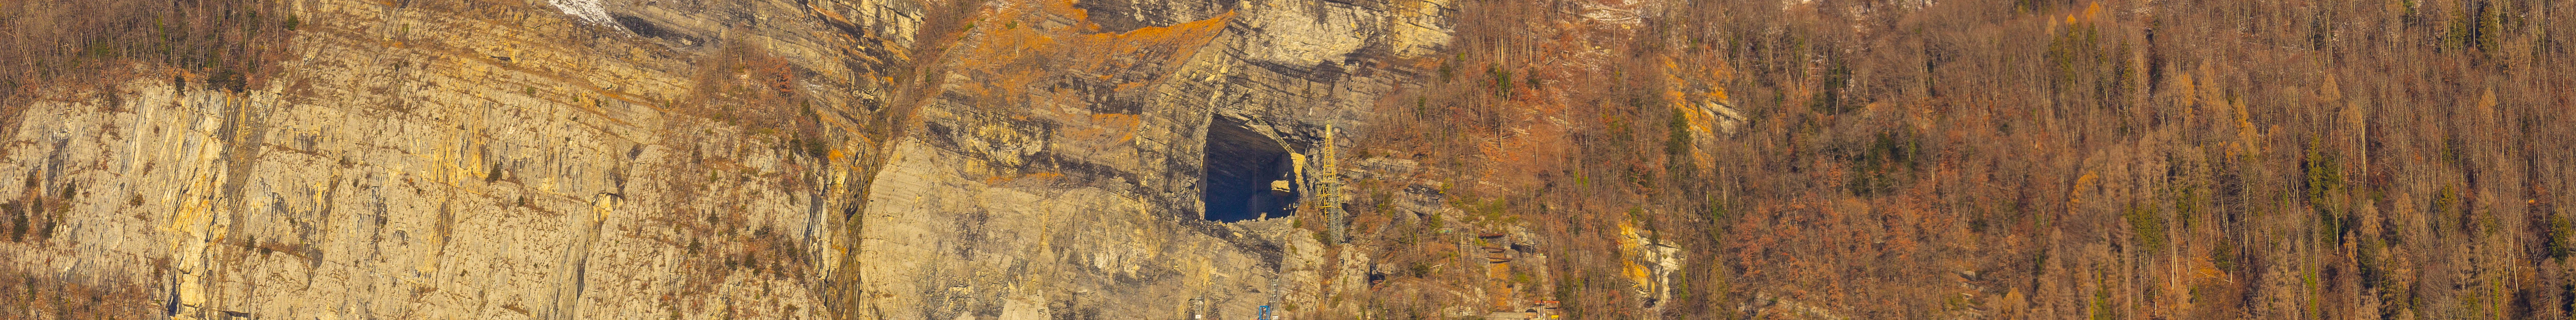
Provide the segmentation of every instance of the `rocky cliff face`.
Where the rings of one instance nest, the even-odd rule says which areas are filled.
[[[1346,191],[1313,183],[1342,173],[1321,165],[1338,127],[1362,126],[1368,106],[1411,72],[1386,61],[1431,54],[1450,38],[1444,2],[1240,1],[553,1],[444,3],[317,0],[276,3],[267,12],[295,17],[291,46],[264,83],[237,90],[200,85],[205,75],[152,68],[96,94],[55,93],[42,100],[16,102],[0,174],[23,182],[1,186],[34,234],[1,244],[6,270],[35,279],[100,288],[128,304],[111,315],[200,319],[545,318],[1205,319],[1316,310],[1335,292],[1359,289],[1370,258],[1355,251],[1330,250],[1339,240],[1321,225],[1338,217],[1210,222],[1203,212],[1257,210],[1209,207],[1208,194],[1268,195],[1274,209],[1327,201]]]

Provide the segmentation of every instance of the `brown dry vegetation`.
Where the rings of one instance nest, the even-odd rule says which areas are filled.
[[[2237,1],[2096,2],[2034,1],[1840,2],[1702,1],[1652,12],[1633,29],[1607,27],[1580,14],[1615,1],[1468,1],[1454,55],[1419,61],[1423,86],[1380,104],[1393,125],[1369,130],[1378,154],[1470,171],[1449,190],[1458,203],[1486,203],[1551,235],[1556,292],[1575,316],[1623,317],[1645,305],[1612,276],[1621,257],[1606,242],[1622,218],[1669,236],[1689,252],[1688,293],[1662,310],[1673,318],[1732,314],[1759,292],[1862,318],[2569,318],[2576,291],[2568,262],[2567,191],[2576,161],[2566,42],[2570,4],[2534,1],[2241,2]],[[1673,110],[1706,94],[1723,97],[1750,118],[1738,131],[1697,142]],[[1417,124],[1445,118],[1474,120],[1455,127]],[[1715,159],[1706,169],[1688,164],[1692,153]],[[1611,53],[1584,55],[1594,45]]]
[[[61,193],[40,192],[44,189],[33,176],[25,180],[28,192],[17,199],[0,203],[0,242],[44,243],[52,238],[58,228],[62,226],[71,207],[77,189],[67,185],[60,188]]]
[[[79,277],[55,275],[34,275],[16,270],[0,270],[0,319],[148,319],[158,316],[159,305],[150,286],[107,277]]]
[[[813,72],[799,68],[785,59],[772,55],[765,49],[736,40],[730,41],[710,55],[697,61],[690,97],[686,104],[674,104],[680,111],[746,129],[755,136],[787,138],[784,145],[794,148],[800,153],[817,158],[825,158],[829,151],[814,100],[797,85],[799,76]]]
[[[178,68],[177,84],[199,83],[205,87],[236,91],[261,84],[276,70],[274,60],[282,58],[288,34],[302,23],[298,17],[282,14],[271,4],[244,1],[198,0],[165,2],[73,1],[16,1],[0,5],[0,23],[12,31],[0,38],[0,71],[0,86],[12,105],[47,94],[102,91],[97,87],[144,75],[167,76],[162,68]],[[77,86],[67,90],[45,91],[65,85]]]
[[[1362,230],[1377,237],[1357,242],[1380,246],[1383,265],[1399,266],[1371,299],[1372,314],[1382,319],[1450,317],[1436,312],[1442,306],[1524,305],[1529,300],[1561,300],[1569,318],[1637,318],[1645,305],[1621,267],[1629,256],[1619,252],[1620,221],[1630,221],[1686,248],[1702,249],[1691,258],[1711,257],[1710,220],[1721,194],[1710,173],[1690,161],[1695,144],[1677,107],[1726,95],[1714,82],[1726,72],[1672,56],[1657,30],[1583,18],[1584,8],[1635,9],[1635,4],[1570,2],[1460,1],[1458,37],[1447,53],[1411,63],[1423,74],[1409,91],[1383,99],[1378,110],[1386,125],[1362,129],[1360,155],[1409,159],[1460,173],[1437,192],[1449,206],[1465,210],[1465,217],[1378,218],[1371,215],[1402,214],[1370,202],[1385,199],[1359,199],[1359,221],[1404,221],[1379,230]],[[1431,266],[1457,263],[1453,235],[1436,234],[1437,229],[1490,230],[1513,224],[1528,226],[1540,235],[1533,245],[1551,256],[1546,270],[1510,270],[1497,279],[1486,272],[1444,273]],[[1455,296],[1419,293],[1427,289],[1465,290],[1483,282],[1488,290],[1516,288],[1522,296],[1465,300]],[[1677,294],[1674,316],[1706,314],[1707,294]],[[1710,292],[1722,282],[1707,274],[1685,273],[1679,277],[1709,279],[1688,287]],[[1403,186],[1373,186],[1362,180],[1362,187],[1395,189]]]
[[[89,99],[98,94],[113,102],[116,97],[108,87],[141,77],[169,77],[175,86],[237,91],[263,85],[277,70],[275,61],[283,59],[291,31],[303,22],[296,16],[281,14],[274,4],[255,1],[223,0],[187,0],[179,1],[0,1],[0,38],[0,122],[14,123],[26,104],[37,99]],[[0,135],[8,134],[15,128],[0,128]]]

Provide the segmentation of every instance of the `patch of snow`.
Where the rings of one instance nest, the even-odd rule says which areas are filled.
[[[601,0],[547,0],[550,4],[566,14],[573,16],[582,22],[606,26],[616,26],[601,4]]]

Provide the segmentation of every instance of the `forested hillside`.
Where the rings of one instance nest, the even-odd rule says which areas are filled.
[[[1421,89],[1379,103],[1394,121],[1380,123],[1381,134],[1382,152],[1470,169],[1451,191],[1463,207],[1492,210],[1475,221],[1531,224],[1559,239],[1612,239],[1627,220],[1689,250],[1687,271],[1664,318],[2339,319],[2566,319],[2576,314],[2576,277],[2567,258],[2576,247],[2567,190],[2576,186],[2576,77],[2570,77],[2571,4],[2545,1],[1944,1],[1709,1],[1638,4],[1580,1],[1468,1],[1456,55],[1417,63],[1426,73]],[[1607,242],[1567,240],[1552,252],[1593,260],[1554,269],[1567,309],[1617,313],[1655,304],[1624,282],[1615,249]],[[1633,22],[1596,19],[1609,9],[1660,12]]]

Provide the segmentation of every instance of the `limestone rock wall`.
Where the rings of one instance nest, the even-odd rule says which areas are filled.
[[[1194,16],[1187,11],[1104,12],[1066,3],[1035,1],[992,4],[996,20],[1021,22],[982,23],[945,59],[954,69],[942,95],[922,110],[923,133],[896,141],[895,159],[879,172],[868,203],[859,261],[893,261],[865,266],[870,287],[893,289],[874,296],[885,316],[931,318],[1051,315],[1077,317],[1215,318],[1255,316],[1260,306],[1319,305],[1335,290],[1358,290],[1360,271],[1324,273],[1366,265],[1363,258],[1329,259],[1313,228],[1294,228],[1287,219],[1222,224],[1199,220],[1209,125],[1236,122],[1293,152],[1310,153],[1321,145],[1328,126],[1357,124],[1366,108],[1399,77],[1375,61],[1390,57],[1389,19],[1369,13],[1387,10],[1383,5],[1320,1],[1245,1],[1222,13]],[[1143,21],[1179,21],[1164,25],[1138,24],[1137,15],[1160,15]]]

